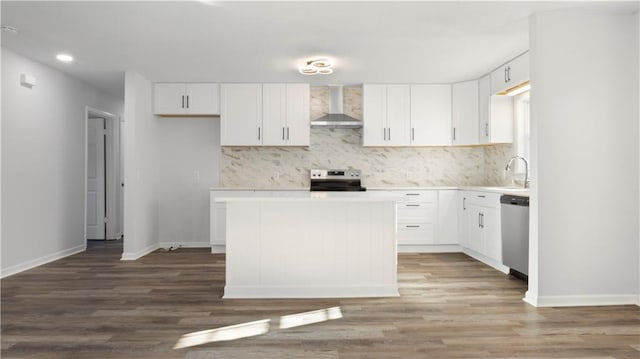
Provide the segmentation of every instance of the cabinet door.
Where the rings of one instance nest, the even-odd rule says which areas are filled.
[[[254,146],[261,145],[263,137],[262,122],[262,84],[223,84],[221,96],[221,146]]]
[[[491,143],[490,130],[491,132],[491,124],[490,120],[491,116],[491,92],[490,75],[487,75],[479,80],[478,84],[479,86],[478,93],[479,101],[478,105],[479,113],[479,142],[483,144]]]
[[[476,80],[453,84],[452,93],[452,111],[453,133],[453,145],[473,145],[479,143],[479,129],[478,106],[478,82]]]
[[[385,146],[387,139],[387,86],[380,84],[363,84],[363,146]]]
[[[483,208],[478,206],[472,205],[468,205],[466,210],[467,236],[467,247],[481,254],[485,254],[484,235],[482,228],[482,215]]]
[[[458,235],[458,190],[440,190],[438,193],[438,205],[437,214],[438,218],[437,235],[437,242],[440,244],[459,244]]]
[[[459,244],[463,247],[468,247],[468,221],[467,216],[469,215],[467,205],[468,205],[467,198],[467,193],[463,191],[459,191],[458,196],[457,206],[458,214],[458,234]]]
[[[182,115],[186,113],[186,88],[184,83],[158,83],[154,85],[154,90],[155,106],[154,113],[158,115]]]
[[[310,146],[310,89],[309,84],[286,84],[286,137],[288,146]]]
[[[286,100],[286,84],[262,84],[262,105],[263,145],[272,146],[281,146],[286,144],[286,109],[287,105]]]
[[[387,146],[410,146],[410,85],[387,85]]]
[[[451,145],[452,138],[451,107],[451,85],[411,85],[410,94],[411,98],[410,103],[411,139],[411,144],[415,146],[447,146]]]
[[[508,64],[504,65],[490,73],[491,81],[491,94],[494,95],[500,92],[505,90],[509,87],[508,84]]]
[[[502,263],[501,236],[501,227],[500,210],[497,208],[482,208],[482,227],[485,245],[483,254],[499,263]]]
[[[510,88],[528,80],[529,80],[529,65],[530,67],[529,58],[529,54],[528,52],[520,56],[515,59],[508,64],[509,67],[508,72],[508,87]]]
[[[219,85],[212,83],[190,83],[186,85],[186,113],[190,115],[220,115],[219,96]]]

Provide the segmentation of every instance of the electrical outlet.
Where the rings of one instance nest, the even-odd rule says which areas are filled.
[[[406,172],[406,179],[412,179],[413,175],[411,172]]]

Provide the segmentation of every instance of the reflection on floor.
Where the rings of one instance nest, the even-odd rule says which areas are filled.
[[[640,354],[640,311],[637,306],[562,308],[534,308],[521,301],[526,287],[523,282],[500,273],[462,254],[401,254],[398,261],[401,296],[396,298],[222,300],[225,272],[224,255],[212,255],[208,249],[181,248],[175,251],[156,251],[136,261],[121,261],[122,249],[106,243],[100,250],[93,246],[85,252],[3,279],[2,290],[1,358],[128,358],[185,358],[190,359],[223,358],[556,358],[638,358]],[[219,329],[256,321],[275,324],[261,335],[212,342],[212,331],[218,330],[218,338],[232,338],[233,330],[222,335]],[[180,340],[191,333],[197,340],[175,349]]]

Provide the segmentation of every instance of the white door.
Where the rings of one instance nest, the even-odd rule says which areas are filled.
[[[411,85],[411,144],[415,146],[450,146],[452,141],[451,104],[451,85],[431,84]]]
[[[263,139],[262,144],[266,146],[281,146],[285,145],[287,141],[286,136],[286,84],[262,84],[262,111]]]
[[[219,97],[219,85],[215,83],[190,83],[186,85],[186,113],[190,115],[216,115],[220,114]]]
[[[385,146],[387,142],[387,85],[379,84],[363,84],[363,146]]]
[[[310,95],[310,89],[309,84],[286,84],[286,135],[288,145],[293,146],[309,146],[310,142],[310,105],[309,101]]]
[[[390,146],[410,146],[410,86],[402,84],[400,85],[387,85],[387,144]]]
[[[472,145],[479,144],[479,120],[478,81],[474,80],[465,82],[453,84],[452,95],[452,111],[453,133],[453,145]]]
[[[186,113],[186,88],[184,83],[158,83],[154,85],[155,97],[155,114],[164,115],[181,115]]]
[[[90,118],[88,121],[88,131],[87,184],[87,208],[86,212],[87,222],[87,239],[105,239],[105,136],[105,120],[101,118]]]
[[[221,146],[257,146],[262,145],[264,135],[262,125],[262,84],[223,84],[221,90]]]

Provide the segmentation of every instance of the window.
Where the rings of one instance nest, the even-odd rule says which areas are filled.
[[[528,91],[514,97],[515,126],[514,141],[514,155],[523,157],[529,161],[530,159],[530,119],[529,115],[530,103],[530,92]],[[525,165],[524,165],[523,161],[516,161],[515,168],[514,179],[519,180],[524,180]],[[529,172],[532,170],[529,167]]]

